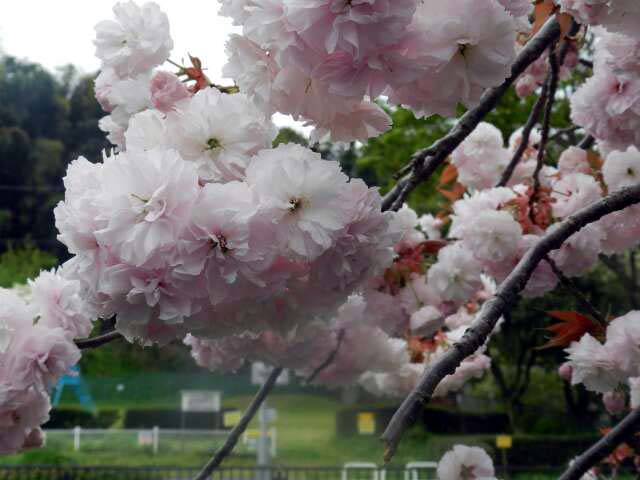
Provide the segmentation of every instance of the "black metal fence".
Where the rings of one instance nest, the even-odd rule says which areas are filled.
[[[422,467],[410,468],[381,467],[377,468],[310,467],[224,467],[215,471],[210,478],[214,480],[433,480],[437,478],[435,468]],[[14,466],[0,465],[0,480],[191,480],[198,472],[198,468],[172,467],[122,467],[100,466],[58,466],[34,465]],[[555,468],[525,468],[498,469],[497,476],[501,478],[535,480],[548,480],[557,478],[562,470]],[[618,478],[639,478],[628,474]]]

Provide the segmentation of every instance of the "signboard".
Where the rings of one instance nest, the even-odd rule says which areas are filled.
[[[138,441],[138,446],[149,446],[153,445],[153,432],[151,431],[139,431],[138,434],[137,443]]]
[[[270,374],[273,369],[273,367],[265,365],[266,364],[260,362],[256,362],[252,364],[251,376],[251,380],[252,384],[257,385],[263,385],[267,380]],[[284,369],[276,381],[276,385],[288,385],[290,381],[289,369]]]
[[[181,408],[182,412],[219,412],[221,408],[221,395],[219,391],[195,390],[183,390],[181,393]]]
[[[508,449],[512,448],[512,436],[508,435],[498,435],[496,438],[496,444],[497,448],[502,449]]]
[[[362,412],[358,414],[357,421],[358,433],[362,435],[371,435],[375,434],[375,414],[371,412]]]
[[[241,417],[241,412],[238,410],[231,410],[233,411],[228,411],[224,413],[223,418],[223,426],[226,428],[231,428],[235,426],[240,421]]]

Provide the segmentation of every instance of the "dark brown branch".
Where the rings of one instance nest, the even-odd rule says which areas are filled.
[[[640,202],[640,184],[620,190],[610,195],[568,217],[551,232],[546,234],[525,254],[516,267],[500,286],[493,298],[484,303],[483,307],[471,326],[466,331],[461,340],[445,353],[435,364],[424,371],[418,384],[404,401],[394,415],[382,436],[386,445],[385,460],[389,461],[393,456],[406,429],[414,423],[424,405],[429,402],[436,387],[445,376],[453,374],[463,360],[474,353],[486,342],[500,317],[516,303],[519,294],[524,288],[535,269],[548,253],[559,248],[572,235],[587,225],[596,221],[608,214]]]
[[[545,260],[550,266],[553,272],[560,282],[578,301],[587,311],[592,318],[596,321],[606,330],[607,325],[607,321],[603,315],[594,307],[588,299],[569,277],[566,276],[552,259],[547,256],[546,255]]]
[[[391,191],[386,194],[383,200],[383,210],[395,210],[399,209],[413,190],[421,183],[427,180],[447,158],[477,126],[496,106],[501,98],[527,67],[540,57],[549,46],[557,41],[560,35],[560,27],[556,19],[552,16],[543,27],[527,44],[520,52],[511,68],[511,75],[499,86],[486,91],[482,96],[478,105],[465,113],[456,125],[446,136],[439,140],[430,147],[419,151],[414,154],[410,162],[412,173],[400,180]]]
[[[100,347],[109,343],[113,341],[121,339],[123,337],[119,332],[115,331],[111,331],[111,332],[97,336],[92,338],[76,340],[75,343],[78,348],[82,350],[87,349],[91,349]]]
[[[265,383],[261,387],[242,416],[240,420],[231,431],[224,445],[217,451],[213,457],[203,468],[193,480],[207,480],[211,474],[233,450],[243,432],[244,432],[264,401],[275,385],[277,380],[283,369],[278,367],[273,369]]]
[[[515,169],[521,160],[526,150],[529,146],[529,142],[531,134],[538,120],[543,108],[546,103],[549,83],[545,81],[542,87],[541,93],[533,107],[526,123],[523,128],[521,141],[516,151],[509,164],[504,171],[496,187],[503,187],[507,185],[512,176]]]
[[[531,197],[531,202],[534,202],[540,187],[540,181],[539,176],[544,164],[549,136],[552,112],[559,80],[559,63],[558,58],[552,46],[549,51],[549,60],[550,70],[547,81],[548,85],[547,90],[548,90],[543,119],[541,133],[541,140],[538,149],[537,161],[536,168],[533,175],[533,193]],[[532,213],[535,210],[531,209]]]
[[[563,475],[559,477],[559,480],[580,480],[588,470],[595,466],[615,450],[618,446],[626,441],[636,434],[640,428],[640,409],[636,409],[631,412],[614,428],[584,453],[577,458]]]
[[[305,383],[310,384],[314,381],[317,376],[329,366],[333,363],[338,353],[342,343],[345,333],[345,329],[340,329],[338,333],[337,338],[336,345],[334,349],[329,355],[312,373],[307,379]]]

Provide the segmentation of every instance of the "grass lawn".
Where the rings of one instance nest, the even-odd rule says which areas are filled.
[[[335,433],[335,413],[345,406],[333,397],[293,394],[276,394],[268,399],[269,406],[277,409],[277,419],[273,424],[277,430],[278,440],[278,454],[273,464],[296,466],[339,466],[349,461],[382,463],[383,446],[376,436],[337,437]],[[215,439],[199,436],[184,442],[179,438],[160,437],[160,452],[155,456],[150,446],[140,447],[136,436],[115,434],[97,438],[83,437],[81,452],[74,452],[71,436],[64,438],[50,436],[47,448],[11,457],[0,458],[0,464],[20,464],[29,463],[52,464],[155,466],[201,466],[225,439],[220,437]],[[408,432],[391,466],[402,466],[411,461],[437,461],[443,453],[457,443],[490,447],[471,436],[442,436],[428,435],[418,429]],[[255,454],[240,442],[236,453],[225,461],[226,466],[255,466]],[[249,394],[225,397],[224,406],[244,409],[251,399]],[[557,476],[524,474],[511,477],[526,480],[546,480]],[[258,428],[255,420],[249,429]]]

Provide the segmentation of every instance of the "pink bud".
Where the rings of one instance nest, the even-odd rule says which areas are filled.
[[[25,439],[24,443],[22,448],[26,450],[27,449],[40,448],[44,445],[45,439],[43,431],[39,428],[36,428],[31,431]]]
[[[559,367],[558,372],[559,376],[564,380],[566,381],[570,381],[572,376],[572,367],[570,363],[569,362],[565,362]]]
[[[516,93],[519,98],[524,98],[532,94],[536,89],[538,85],[535,79],[532,75],[523,75],[517,82],[516,87]]]
[[[615,415],[621,413],[625,409],[626,403],[626,398],[623,392],[608,392],[603,394],[602,399],[604,405],[606,409],[611,415]]]
[[[190,93],[186,86],[180,81],[178,77],[171,73],[163,71],[159,71],[153,77],[150,84],[151,92],[151,99],[152,103],[157,110],[167,113],[172,110],[177,102],[183,99],[190,97]]]

